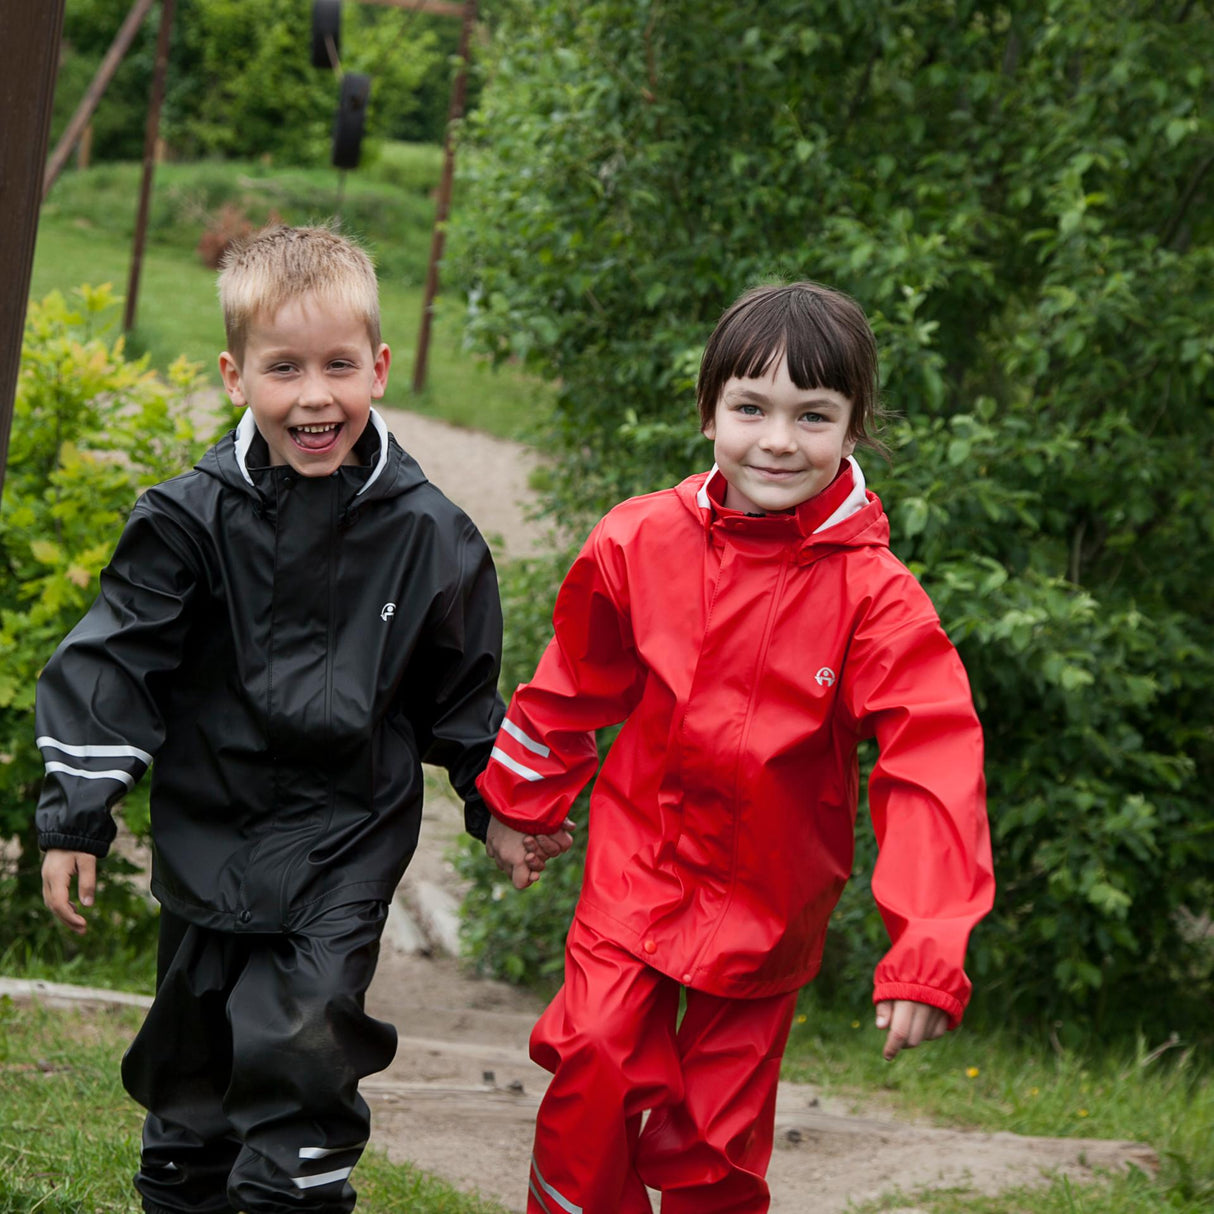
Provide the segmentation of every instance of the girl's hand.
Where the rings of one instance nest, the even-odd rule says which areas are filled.
[[[882,1001],[876,1004],[876,1028],[889,1029],[882,1054],[887,1061],[892,1061],[903,1048],[914,1048],[923,1042],[936,1039],[944,1035],[948,1027],[948,1016],[942,1009],[926,1004],[908,1000]]]

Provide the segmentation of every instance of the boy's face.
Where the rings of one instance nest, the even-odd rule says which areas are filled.
[[[387,344],[373,351],[364,321],[313,297],[290,300],[273,317],[258,316],[251,325],[241,363],[226,351],[218,358],[225,387],[234,405],[250,407],[259,431],[269,447],[271,465],[289,464],[302,476],[317,477],[329,475],[343,464],[356,462],[352,450],[367,424],[372,400],[383,397],[391,355]]]
[[[703,432],[713,442],[715,460],[728,485],[725,506],[747,513],[771,513],[791,509],[825,489],[837,474],[841,460],[852,453],[856,442],[847,436],[853,403],[848,397],[827,388],[799,389],[790,378],[786,357],[782,354],[762,378],[731,377],[724,385],[712,419]]]

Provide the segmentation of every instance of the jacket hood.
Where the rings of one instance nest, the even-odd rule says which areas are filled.
[[[863,472],[854,457],[848,456],[843,476],[850,472],[850,488],[840,500],[837,492],[832,498],[836,504],[826,518],[822,518],[822,499],[831,492],[831,488],[799,505],[796,510],[783,514],[751,516],[725,509],[720,501],[723,478],[716,464],[709,472],[693,475],[677,486],[678,496],[687,508],[697,516],[711,537],[721,540],[723,531],[797,543],[799,563],[807,563],[836,549],[869,546],[889,547],[889,524],[879,498],[867,489]]]
[[[401,448],[378,412],[371,408],[369,423],[353,449],[360,463],[338,469],[346,488],[347,508],[376,500],[396,496],[428,481],[417,462]],[[228,487],[261,500],[266,497],[268,460],[265,444],[258,431],[251,411],[246,410],[236,428],[226,434],[206,452],[195,466],[198,470],[216,478]]]

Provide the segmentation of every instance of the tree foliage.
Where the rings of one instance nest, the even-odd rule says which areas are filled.
[[[162,133],[176,154],[183,157],[272,158],[278,163],[311,165],[327,163],[339,88],[333,71],[311,67],[311,0],[179,0],[176,9]],[[368,152],[379,138],[441,141],[450,89],[448,57],[456,52],[459,21],[359,3],[344,4],[341,69],[371,74],[373,87],[367,117]],[[136,159],[142,156],[145,120],[156,46],[157,23],[155,6],[111,83],[94,119],[94,155],[104,159]],[[130,8],[130,0],[66,0],[63,54],[55,100],[55,136],[64,127]]]
[[[505,0],[492,6],[495,36],[480,107],[465,126],[463,205],[452,234],[451,268],[470,300],[469,342],[501,359],[517,358],[561,384],[549,442],[560,458],[549,508],[577,534],[615,499],[668,484],[710,460],[696,429],[692,388],[704,340],[722,310],[745,286],[774,277],[813,277],[852,292],[870,313],[882,350],[890,467],[870,457],[865,469],[891,516],[894,549],[924,581],[968,667],[985,729],[999,893],[995,912],[974,937],[971,962],[988,1005],[1035,1017],[1132,1019],[1180,1012],[1162,996],[1210,998],[1209,942],[1193,924],[1210,910],[1211,644],[1214,517],[1214,329],[1214,116],[1210,110],[1214,15],[1202,3],[1086,0],[896,0],[892,3],[773,0],[759,7],[716,0]],[[863,890],[872,847],[862,831],[857,877],[838,915],[835,977],[858,990],[882,942]]]

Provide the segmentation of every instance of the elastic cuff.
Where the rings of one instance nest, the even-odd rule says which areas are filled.
[[[960,1024],[964,1011],[964,1005],[958,999],[946,992],[933,988],[916,984],[887,982],[877,984],[874,989],[873,1002],[905,1000],[924,1004],[944,1010],[949,1018],[949,1029],[955,1029]]]
[[[490,813],[482,800],[479,797],[473,800],[466,801],[464,808],[465,829],[467,833],[482,843],[486,842],[487,831],[490,820]]]
[[[108,854],[109,842],[87,837],[59,833],[41,832],[38,837],[39,847],[42,852],[54,849],[86,853],[102,858]]]

